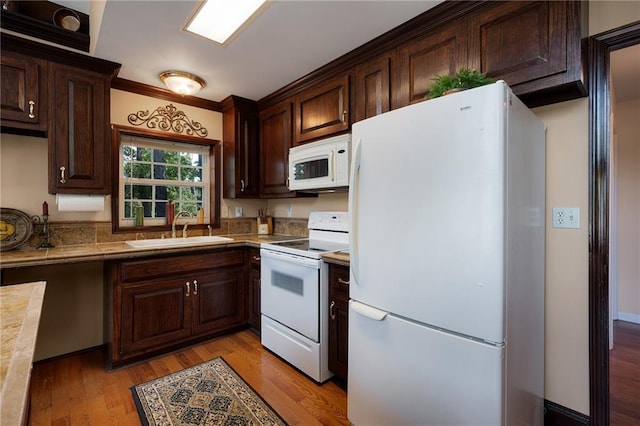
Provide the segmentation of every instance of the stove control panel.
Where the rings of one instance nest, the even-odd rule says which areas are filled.
[[[349,228],[348,213],[346,212],[311,211],[309,216],[308,223],[308,229],[325,230],[343,232],[348,232]]]

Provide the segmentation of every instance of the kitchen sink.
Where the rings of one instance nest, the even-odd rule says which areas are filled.
[[[160,238],[156,239],[128,240],[124,242],[134,248],[151,248],[166,247],[189,246],[194,245],[215,243],[220,242],[233,241],[232,238],[217,236],[193,236],[195,237],[181,238]]]

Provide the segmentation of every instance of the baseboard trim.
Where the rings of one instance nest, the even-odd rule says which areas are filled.
[[[545,399],[544,401],[545,413],[544,426],[580,426],[582,425],[587,426],[591,423],[589,417],[583,414]]]
[[[634,314],[622,312],[618,312],[618,320],[640,324],[640,315],[638,314]]]

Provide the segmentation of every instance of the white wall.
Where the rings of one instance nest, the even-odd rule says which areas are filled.
[[[588,124],[588,100],[584,98],[534,109],[535,114],[547,125],[546,223],[545,336],[545,398],[584,414],[589,414],[588,277]],[[551,228],[551,211],[553,207],[580,207],[581,214],[580,229]]]
[[[617,223],[617,257],[611,260],[616,261],[618,290],[618,319],[640,323],[640,119],[640,99],[616,103],[615,122],[617,137],[613,148],[616,152],[617,164],[615,170],[617,181],[617,205],[615,211]]]

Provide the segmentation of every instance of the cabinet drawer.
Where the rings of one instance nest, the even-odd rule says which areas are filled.
[[[219,251],[212,251],[203,253],[183,255],[178,256],[149,258],[133,261],[122,262],[121,267],[121,281],[126,282],[174,274],[181,274],[185,272],[202,270],[220,267],[242,265],[244,262],[243,251],[239,250]]]
[[[248,258],[249,264],[253,267],[257,267],[259,268],[261,264],[260,254],[260,250],[252,248],[248,250]]]
[[[348,300],[349,296],[349,268],[344,266],[331,264],[329,267],[329,279],[330,291],[337,296],[341,296]]]

